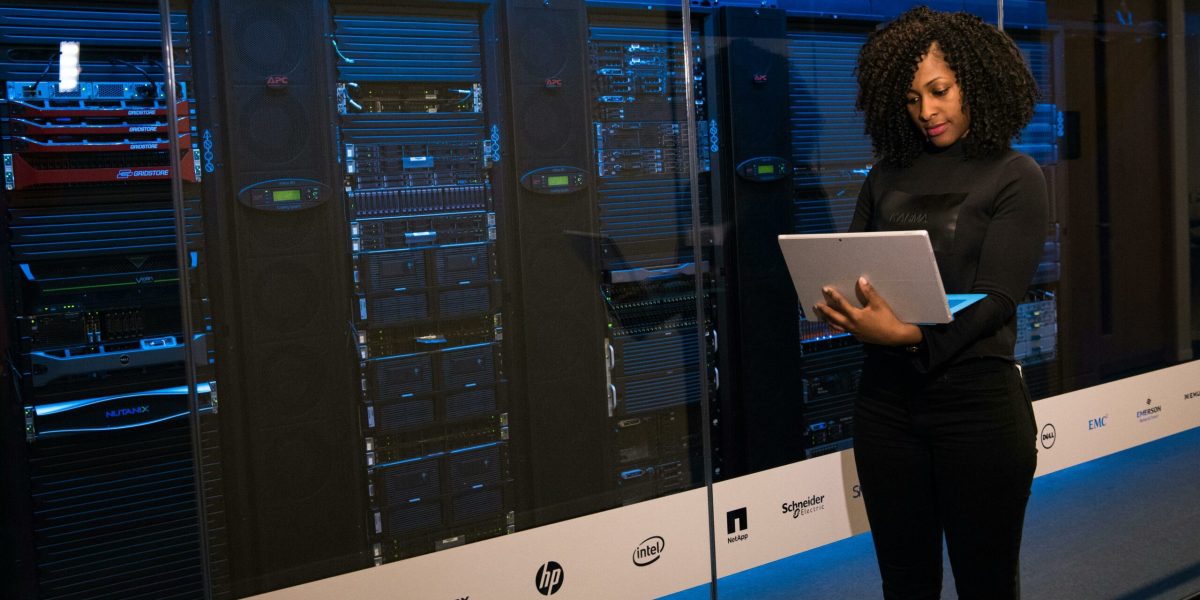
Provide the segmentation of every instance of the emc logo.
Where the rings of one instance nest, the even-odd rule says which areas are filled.
[[[1110,415],[1105,415],[1095,419],[1089,419],[1088,424],[1088,429],[1093,430],[1105,427],[1107,424],[1107,420]]]

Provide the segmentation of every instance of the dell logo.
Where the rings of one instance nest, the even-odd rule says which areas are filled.
[[[563,584],[564,574],[563,568],[556,561],[548,561],[538,569],[535,579],[536,589],[543,595],[549,596],[559,591]]]
[[[1108,414],[1103,416],[1095,419],[1089,419],[1088,424],[1088,429],[1093,430],[1105,427],[1107,423]]]
[[[1040,442],[1043,448],[1049,449],[1054,445],[1056,437],[1056,431],[1053,424],[1048,423],[1041,429]]]
[[[660,536],[653,536],[643,541],[635,548],[632,559],[634,564],[640,567],[647,566],[655,562],[660,558],[665,547],[665,540]]]

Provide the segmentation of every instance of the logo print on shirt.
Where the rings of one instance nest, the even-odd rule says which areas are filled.
[[[915,195],[895,190],[889,190],[879,199],[872,229],[878,231],[895,231],[921,229],[927,230],[934,252],[943,254],[952,252],[960,209],[967,196],[965,193],[957,193],[926,195]]]

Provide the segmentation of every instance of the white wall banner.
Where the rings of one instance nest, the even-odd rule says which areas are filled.
[[[1046,474],[1200,426],[1200,361],[1193,361],[1176,366],[1035,402],[1034,406],[1039,432],[1038,476]]]
[[[278,591],[258,597],[273,600],[324,600],[328,598],[468,600],[538,598],[572,599],[613,598],[654,598],[702,585],[710,580],[706,493],[699,489]],[[718,577],[724,577],[867,531],[867,523],[851,449],[717,483],[713,489]],[[1039,448],[1037,475],[1049,473],[1200,426],[1200,361],[1193,362],[1034,402]]]
[[[718,576],[723,577],[866,531],[868,527],[851,450],[819,457],[714,484],[714,519]]]
[[[653,598],[704,584],[710,580],[706,490],[698,489],[475,543],[256,596],[264,600],[328,600],[334,598],[352,598],[356,600],[500,600],[544,598],[567,600],[610,598]]]

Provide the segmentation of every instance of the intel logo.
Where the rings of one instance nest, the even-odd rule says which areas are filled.
[[[661,557],[665,547],[665,540],[660,536],[653,536],[640,543],[635,549],[633,553],[632,560],[635,565],[641,567],[647,566],[655,562]]]

